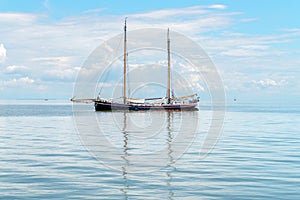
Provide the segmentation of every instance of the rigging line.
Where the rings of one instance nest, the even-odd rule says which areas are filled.
[[[129,69],[128,56],[128,52],[126,56],[126,60],[127,66],[126,65],[127,69],[127,80],[128,92],[128,96],[130,99],[131,93],[130,87],[130,83],[129,79],[130,81],[129,73]]]
[[[112,70],[109,70],[107,71],[101,86],[99,93],[99,96],[101,94],[103,87],[106,82],[109,75],[111,71]],[[122,39],[122,37],[119,41],[118,48],[117,46],[117,51],[115,51],[116,53],[114,54],[118,54],[117,53],[120,48],[121,43]],[[115,56],[117,55],[113,55],[111,56]]]

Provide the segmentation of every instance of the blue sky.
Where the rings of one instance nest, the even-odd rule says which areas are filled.
[[[296,0],[246,0],[240,1],[218,0],[193,0],[185,1],[177,0],[155,1],[119,0],[106,1],[36,0],[0,0],[0,99],[52,98],[59,99],[67,99],[72,97],[73,88],[77,74],[88,55],[100,44],[114,35],[121,33],[124,16],[129,16],[131,29],[136,29],[150,27],[168,27],[193,39],[200,44],[216,65],[223,80],[228,102],[235,98],[242,102],[251,102],[298,103],[300,95],[300,32],[299,11],[300,3]],[[201,91],[200,95],[207,96],[206,91]]]

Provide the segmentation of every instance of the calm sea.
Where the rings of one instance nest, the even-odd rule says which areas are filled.
[[[83,105],[74,112],[70,103],[55,101],[1,101],[0,106],[0,199],[190,199],[300,199],[300,106],[292,106],[241,104],[237,103],[227,106],[222,132],[211,152],[206,156],[200,156],[201,147],[208,136],[212,122],[212,112],[209,106],[201,106],[198,112],[93,112],[93,105]]]

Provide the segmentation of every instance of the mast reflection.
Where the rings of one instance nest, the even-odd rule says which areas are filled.
[[[162,130],[162,135],[163,133],[165,139],[164,142],[165,147],[164,150],[164,156],[160,157],[162,163],[167,163],[161,168],[157,168],[157,171],[152,171],[153,175],[162,180],[162,182],[165,186],[165,190],[167,199],[173,199],[175,195],[174,193],[172,184],[173,180],[173,172],[177,169],[173,166],[176,160],[175,157],[175,153],[176,153],[173,149],[173,145],[175,137],[174,128],[174,118],[177,114],[179,115],[182,113],[178,112],[166,111],[162,120],[165,120],[164,126]],[[130,183],[130,173],[133,173],[137,171],[132,171],[134,166],[135,160],[129,160],[137,158],[133,155],[135,154],[130,155],[130,151],[132,143],[129,142],[129,138],[133,139],[130,135],[131,131],[130,127],[130,121],[132,112],[128,111],[124,111],[122,114],[123,128],[122,126],[123,142],[123,154],[121,157],[123,161],[123,166],[121,166],[122,175],[124,183],[122,189],[119,190],[124,194],[124,199],[130,199],[129,191],[132,183]],[[142,179],[145,174],[142,173],[133,174]],[[154,165],[155,163],[151,163]]]
[[[129,161],[128,156],[129,158],[128,149],[128,140],[127,123],[127,113],[128,112],[124,111],[123,116],[123,129],[122,127],[123,139],[124,142],[123,147],[123,151],[124,155],[122,156],[121,156],[124,161],[124,165],[121,167],[122,171],[122,174],[124,182],[124,186],[121,190],[122,194],[123,193],[126,200],[128,199],[128,192],[127,190],[129,189],[128,176],[127,178],[128,174],[127,169],[129,165]]]
[[[173,139],[172,132],[173,115],[173,112],[169,112],[171,111],[167,112],[167,135],[168,133],[167,141],[167,145],[169,162],[167,166],[166,172],[167,178],[168,195],[168,199],[173,199],[174,193],[172,189],[172,185],[171,185],[173,177],[172,175],[172,171],[176,170],[175,169],[174,165],[173,167],[174,161],[172,146]],[[172,120],[172,124],[171,122]]]

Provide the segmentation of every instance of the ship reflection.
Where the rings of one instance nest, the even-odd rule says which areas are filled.
[[[124,156],[123,154],[122,158],[124,162],[124,166],[121,167],[122,171],[122,174],[124,182],[124,186],[121,190],[121,191],[124,195],[124,198],[127,200],[128,198],[128,194],[129,185],[127,175],[127,169],[129,165],[129,161],[128,156],[129,158],[128,151],[128,133],[126,128],[127,126],[127,112],[124,112],[123,115],[123,130],[122,128],[123,135],[123,139],[124,143],[123,148]]]
[[[174,193],[172,189],[172,185],[171,185],[173,177],[171,172],[175,170],[175,168],[173,165],[175,161],[174,160],[172,147],[172,143],[173,139],[172,133],[171,120],[173,125],[173,112],[168,112],[167,115],[167,131],[168,135],[167,139],[168,153],[169,162],[167,166],[166,172],[167,178],[168,195],[168,199],[173,199]]]
[[[172,144],[173,140],[172,129],[173,118],[174,113],[170,111],[171,112],[167,112],[166,125],[165,130],[167,131],[163,131],[167,134],[166,139],[166,152],[168,161],[167,162],[166,166],[162,169],[155,172],[148,172],[151,173],[158,174],[160,175],[165,173],[166,188],[168,193],[167,195],[168,199],[173,199],[174,195],[174,193],[172,189],[172,182],[173,178],[172,173],[175,169],[174,165],[175,161],[174,157],[173,156]],[[130,173],[135,173],[129,170],[131,170],[130,166],[129,141],[129,136],[130,132],[128,129],[128,115],[132,114],[129,112],[124,112],[123,115],[123,126],[122,130],[123,136],[123,154],[121,157],[123,161],[123,165],[121,168],[124,184],[123,183],[123,188],[120,189],[124,196],[124,199],[129,199],[130,195],[130,191],[129,190],[132,185],[130,185]],[[143,176],[143,174],[134,174],[137,176]]]

